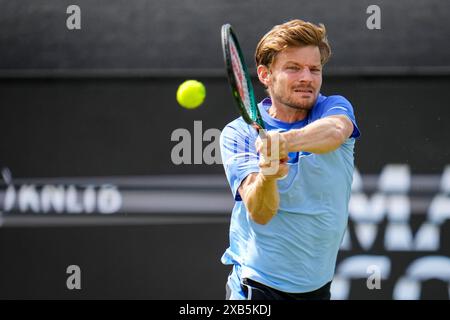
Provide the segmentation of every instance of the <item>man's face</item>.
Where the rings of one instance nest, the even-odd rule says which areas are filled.
[[[277,54],[268,71],[268,80],[266,84],[272,99],[279,103],[298,110],[310,110],[315,103],[321,88],[322,80],[322,67],[320,57],[320,52],[318,46],[307,46],[303,47],[297,47],[287,48]]]

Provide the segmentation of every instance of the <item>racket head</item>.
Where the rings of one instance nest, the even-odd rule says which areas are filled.
[[[264,123],[260,114],[255,98],[253,88],[246,64],[236,36],[230,24],[224,24],[221,31],[223,53],[229,82],[234,99],[239,112],[245,121],[257,129],[257,130],[264,129]]]

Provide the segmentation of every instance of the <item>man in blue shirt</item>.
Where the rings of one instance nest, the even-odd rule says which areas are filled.
[[[338,250],[347,225],[348,209],[354,165],[353,151],[355,140],[360,134],[350,102],[342,96],[325,96],[320,94],[323,67],[331,53],[326,37],[325,27],[300,20],[294,20],[276,26],[261,39],[257,47],[255,56],[259,80],[266,88],[269,96],[258,105],[267,130],[267,141],[262,141],[255,130],[241,118],[234,120],[223,129],[220,142],[223,164],[235,201],[230,224],[230,245],[222,257],[222,262],[233,266],[227,282],[227,299],[329,299],[331,282],[334,272]]]

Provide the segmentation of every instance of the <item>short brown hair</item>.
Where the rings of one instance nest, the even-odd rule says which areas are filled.
[[[283,24],[274,26],[267,34],[265,34],[259,42],[256,49],[255,56],[256,66],[263,65],[270,67],[278,53],[288,47],[299,47],[311,45],[316,46],[319,48],[321,59],[321,64],[323,65],[328,61],[331,54],[331,50],[326,35],[326,30],[323,24],[316,25],[299,19],[294,19]]]

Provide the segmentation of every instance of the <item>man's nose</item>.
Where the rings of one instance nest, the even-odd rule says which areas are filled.
[[[300,79],[298,79],[302,82],[311,82],[312,80],[312,75],[310,69],[307,67],[303,68],[300,74]]]

